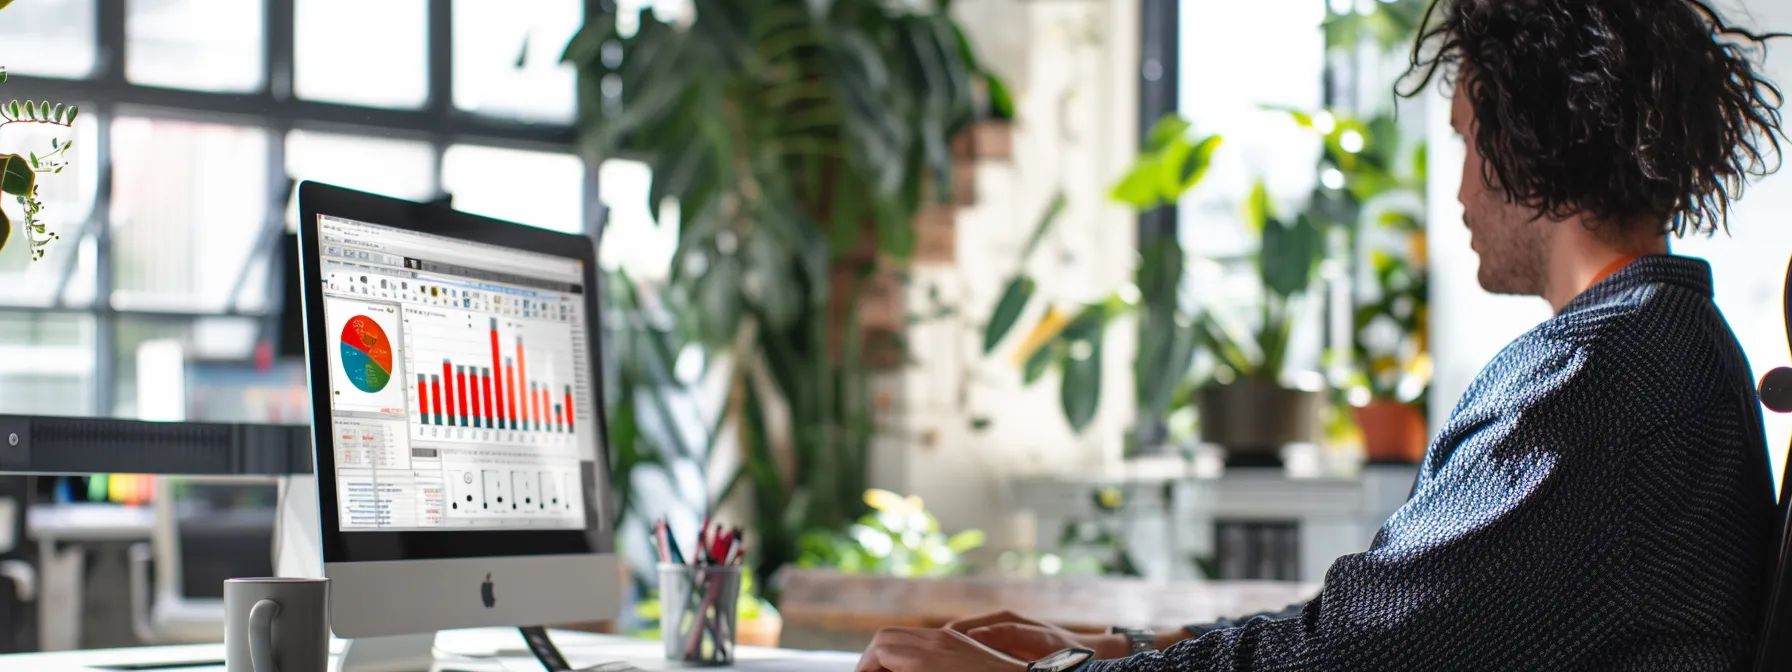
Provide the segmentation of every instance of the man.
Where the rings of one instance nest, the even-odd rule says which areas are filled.
[[[862,659],[860,671],[1020,670],[1047,653],[1082,648],[1105,660],[1084,662],[1075,650],[1032,669],[1146,672],[1225,670],[1746,670],[1753,663],[1778,518],[1763,430],[1748,364],[1712,300],[1710,268],[1702,261],[1668,255],[1667,236],[1725,230],[1728,206],[1747,178],[1770,171],[1781,139],[1778,90],[1758,75],[1735,43],[1765,39],[1730,28],[1706,5],[1688,0],[1445,0],[1428,11],[1412,60],[1420,92],[1440,71],[1456,84],[1451,122],[1468,147],[1459,197],[1480,263],[1478,281],[1489,292],[1542,296],[1557,314],[1505,347],[1471,384],[1430,448],[1408,501],[1388,520],[1367,552],[1341,558],[1328,570],[1322,591],[1299,612],[1258,618],[1176,643],[1177,636],[1159,637],[1160,650],[1131,655],[1122,636],[1080,636],[1004,613],[940,629],[881,631]]]

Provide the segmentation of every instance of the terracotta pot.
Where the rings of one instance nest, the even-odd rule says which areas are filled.
[[[1280,463],[1280,449],[1287,444],[1316,442],[1324,399],[1321,392],[1288,388],[1272,380],[1245,378],[1228,383],[1211,385],[1198,390],[1197,399],[1202,440],[1223,447],[1227,452],[1227,463],[1236,466],[1275,465]]]
[[[1353,408],[1352,414],[1363,435],[1366,458],[1373,463],[1418,463],[1422,461],[1427,447],[1427,431],[1422,413],[1414,406],[1391,400],[1375,400],[1366,406]]]
[[[782,628],[782,621],[779,617],[766,614],[757,619],[740,621],[737,623],[736,638],[737,644],[743,646],[774,648],[778,647]]]

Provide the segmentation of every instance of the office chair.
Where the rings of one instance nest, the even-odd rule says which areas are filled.
[[[1755,666],[1755,672],[1780,672],[1792,669],[1792,514],[1792,465],[1792,459],[1788,459],[1782,478],[1779,506],[1781,530],[1776,543],[1776,557]],[[1763,376],[1758,389],[1759,400],[1768,409],[1778,413],[1792,413],[1792,368],[1778,366]],[[1784,316],[1786,321],[1788,346],[1792,349],[1792,265],[1789,265],[1783,290]]]
[[[187,497],[177,498],[176,484],[184,479],[157,478],[155,503],[155,529],[150,544],[136,544],[131,548],[130,582],[133,632],[145,644],[221,642],[224,620],[222,580],[233,577],[273,575],[274,508],[243,509],[217,505],[219,497],[228,498],[247,489],[272,489],[272,479],[248,477],[230,479],[208,478],[201,482],[187,481]]]

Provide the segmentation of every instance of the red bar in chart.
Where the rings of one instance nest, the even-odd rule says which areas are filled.
[[[496,409],[497,426],[501,429],[505,427],[506,414],[502,404],[504,386],[502,380],[502,362],[500,358],[500,352],[498,330],[498,322],[496,318],[491,318],[489,332],[491,356],[491,366],[498,369],[498,375],[493,380],[494,386],[492,390],[492,395],[499,403]]]
[[[452,365],[448,359],[444,359],[442,366],[442,381],[445,388],[446,404],[445,422],[449,425],[457,425],[458,408],[456,404],[456,397],[454,392],[455,384]]]
[[[443,396],[441,392],[439,376],[431,375],[431,389],[430,396],[433,402],[433,411],[435,424],[440,425],[443,423]]]
[[[425,374],[416,374],[417,384],[417,405],[419,412],[419,416],[422,424],[428,424],[430,419],[429,416],[430,408],[428,403],[429,399],[427,392],[427,378]]]
[[[574,417],[571,387],[565,385],[564,398],[565,420],[566,431],[570,432],[574,430]]]
[[[468,405],[468,399],[466,387],[465,366],[456,366],[456,392],[457,396],[459,425],[464,427],[469,425],[470,409]]]
[[[497,427],[497,420],[501,415],[494,406],[493,378],[489,367],[482,367],[480,377],[485,410],[486,427]]]
[[[555,428],[550,426],[550,420],[547,415],[549,410],[549,395],[545,385],[538,385],[538,397],[539,403],[538,407],[542,415],[542,421],[543,429],[547,431],[554,431]]]
[[[512,430],[518,429],[518,410],[516,404],[516,390],[515,367],[510,359],[505,359],[505,367],[504,384],[508,394],[507,401],[507,410],[509,421],[509,425]]]
[[[471,426],[483,428],[487,425],[484,417],[485,409],[481,394],[482,387],[480,378],[478,374],[478,367],[467,366],[470,390]]]
[[[516,382],[520,384],[528,384],[524,354],[523,338],[519,334],[515,340],[516,356],[515,360],[516,372]],[[536,418],[531,411],[532,393],[524,395],[521,411],[524,430],[529,429],[529,423]]]

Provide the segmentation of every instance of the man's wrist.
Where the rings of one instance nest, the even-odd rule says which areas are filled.
[[[1083,636],[1079,638],[1083,646],[1096,652],[1095,658],[1102,660],[1125,658],[1130,656],[1130,645],[1125,635],[1117,634],[1093,634]]]

